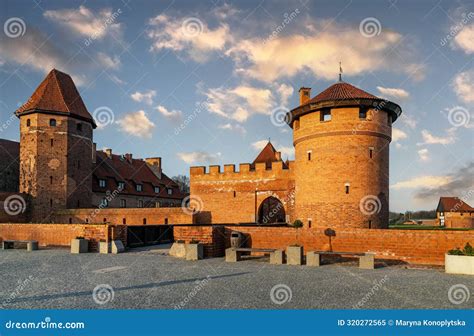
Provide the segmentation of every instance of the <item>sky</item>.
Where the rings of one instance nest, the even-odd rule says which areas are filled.
[[[189,166],[251,162],[269,138],[284,158],[294,159],[291,129],[278,118],[283,112],[298,106],[299,87],[311,87],[313,96],[337,81],[341,61],[344,81],[371,93],[398,103],[404,114],[393,124],[393,137],[390,149],[390,211],[434,209],[440,196],[458,196],[474,206],[474,115],[474,4],[469,1],[298,1],[82,1],[0,0],[0,21],[4,29],[0,33],[0,138],[19,141],[19,123],[12,113],[27,100],[48,72],[54,67],[72,76],[88,109],[100,125],[93,135],[99,149],[112,148],[115,153],[133,153],[134,157],[162,157],[164,170],[168,175],[189,174]]]

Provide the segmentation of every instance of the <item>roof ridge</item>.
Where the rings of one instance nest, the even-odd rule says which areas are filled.
[[[69,106],[64,97],[64,93],[61,87],[61,85],[59,85],[59,80],[57,74],[60,72],[56,69],[54,67],[51,72],[53,74],[55,81],[55,83],[58,89],[64,104],[68,112],[70,113],[73,111],[71,111]],[[71,79],[72,81],[72,78]]]

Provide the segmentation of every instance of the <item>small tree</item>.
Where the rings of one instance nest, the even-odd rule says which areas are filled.
[[[303,222],[301,220],[297,219],[293,222],[293,227],[298,228],[304,227],[303,226]]]

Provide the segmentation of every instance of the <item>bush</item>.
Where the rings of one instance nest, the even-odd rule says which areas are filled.
[[[470,256],[474,256],[474,250],[470,243],[466,243],[466,244],[463,250],[459,249],[461,248],[456,248],[448,251],[448,254],[451,255]]]
[[[198,244],[200,241],[196,239],[193,238],[190,242],[190,244]]]
[[[303,226],[303,222],[301,220],[297,219],[293,222],[293,227],[298,228],[304,227]]]

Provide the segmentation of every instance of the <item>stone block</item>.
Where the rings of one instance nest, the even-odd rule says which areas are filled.
[[[185,258],[186,256],[186,248],[185,243],[176,243],[175,241],[171,247],[169,253],[169,255],[174,257],[181,258]]]
[[[27,244],[27,251],[31,251],[38,250],[38,241],[29,241]]]
[[[99,242],[99,253],[103,254],[107,254],[110,253],[111,244],[108,242],[101,242],[103,241]]]
[[[283,264],[284,260],[284,254],[283,250],[277,250],[275,251],[270,253],[270,264]]]
[[[286,254],[287,260],[287,264],[290,265],[300,265],[302,264],[303,252],[303,247],[301,246],[289,246],[288,245]]]
[[[364,269],[374,269],[374,260],[375,254],[371,253],[367,253],[363,256],[360,256],[359,263],[359,268]]]
[[[238,252],[233,248],[227,248],[225,252],[225,261],[228,262],[236,262],[241,260],[241,254]]]
[[[71,242],[71,253],[74,254],[83,253],[87,253],[89,250],[89,240],[87,239],[72,239]]]
[[[111,243],[111,252],[114,254],[123,253],[125,250],[125,248],[121,240],[113,240]]]
[[[445,254],[445,272],[452,274],[461,274],[474,275],[474,256],[467,256],[451,255]]]
[[[204,258],[204,248],[203,244],[197,243],[199,244],[186,244],[185,251],[186,249],[186,260],[199,260]]]
[[[320,254],[315,252],[309,251],[311,252],[307,252],[306,259],[306,265],[309,266],[319,267],[320,265]]]

